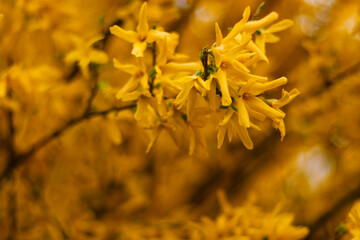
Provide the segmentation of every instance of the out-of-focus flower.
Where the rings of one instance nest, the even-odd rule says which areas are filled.
[[[71,51],[66,55],[65,60],[66,63],[71,64],[77,62],[82,72],[87,79],[90,75],[88,67],[90,63],[103,64],[107,62],[108,58],[107,54],[103,51],[92,48],[93,44],[103,39],[104,35],[98,35],[93,37],[86,41],[85,41],[79,36],[74,35],[71,37],[75,44],[75,49]]]
[[[131,53],[137,57],[143,57],[143,54],[147,47],[147,44],[153,42],[157,40],[163,39],[169,35],[168,33],[154,29],[149,30],[149,26],[147,20],[147,2],[144,2],[141,8],[140,13],[139,22],[137,26],[137,32],[129,30],[125,30],[118,26],[114,26],[110,27],[110,32],[120,38],[124,40],[133,44],[133,48]]]

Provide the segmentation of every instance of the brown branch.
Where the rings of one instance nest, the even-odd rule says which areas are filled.
[[[156,64],[156,42],[153,42],[151,49],[152,51],[152,66],[153,66],[150,72],[149,81],[149,89],[150,93],[154,96],[153,91],[154,87],[154,83],[156,76],[156,72],[155,68]]]
[[[358,62],[352,66],[339,73],[333,77],[328,81],[332,82],[335,82],[339,80],[347,77],[360,71],[360,61]]]
[[[87,119],[90,119],[97,116],[105,116],[111,112],[120,111],[133,108],[137,105],[134,104],[124,106],[111,108],[106,110],[95,112],[90,112],[86,111],[84,114],[77,118],[71,120],[64,125],[33,145],[31,149],[23,153],[20,153],[14,156],[7,166],[0,178],[0,181],[5,178],[7,178],[10,176],[14,169],[28,161],[28,159],[49,143],[54,140],[65,132],[73,126],[78,124]]]
[[[11,189],[9,190],[8,201],[8,215],[10,220],[9,233],[7,239],[8,240],[15,240],[16,238],[17,225],[16,210],[16,203],[15,184],[14,179],[11,179]]]
[[[308,226],[310,230],[310,233],[305,240],[318,239],[317,237],[320,231],[324,229],[328,222],[335,217],[339,215],[344,209],[345,208],[351,205],[356,200],[360,198],[360,182],[354,190],[350,191],[337,202],[330,210],[326,212],[322,215],[313,223],[309,226]],[[335,234],[335,228],[333,233]]]
[[[61,234],[64,240],[66,240],[70,239],[69,235],[68,234],[59,220],[56,216],[52,215],[51,214],[50,216],[51,212],[49,209],[48,205],[45,200],[42,193],[41,189],[39,189],[39,186],[34,183],[31,179],[26,177],[27,178],[25,178],[30,185],[32,192],[36,195],[38,200],[39,200],[41,206],[44,211],[50,219],[50,220],[54,226],[55,227],[56,227]]]

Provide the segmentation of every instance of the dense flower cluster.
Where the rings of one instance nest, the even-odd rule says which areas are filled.
[[[200,129],[204,127],[211,121],[218,125],[218,149],[222,146],[226,133],[230,142],[235,135],[239,137],[247,149],[252,149],[253,145],[248,132],[249,127],[261,131],[255,123],[256,119],[262,121],[266,118],[271,118],[274,127],[280,130],[282,140],[285,135],[284,117],[285,113],[279,109],[289,102],[300,93],[295,89],[289,92],[283,90],[282,97],[278,100],[264,98],[264,92],[278,87],[287,83],[285,76],[270,82],[267,77],[251,74],[251,68],[260,61],[269,61],[265,54],[265,44],[275,42],[279,40],[273,33],[281,31],[291,26],[293,21],[285,20],[272,24],[278,18],[278,14],[273,12],[259,20],[250,20],[250,7],[246,8],[243,14],[243,18],[231,28],[229,33],[224,37],[217,23],[215,24],[216,42],[210,47],[206,47],[201,50],[200,58],[202,65],[198,62],[187,62],[183,55],[175,53],[179,37],[177,33],[168,33],[157,26],[149,27],[147,20],[147,2],[142,5],[136,31],[126,30],[116,25],[110,28],[111,33],[132,44],[133,48],[131,52],[137,59],[137,65],[123,64],[114,59],[114,66],[132,76],[116,95],[117,99],[127,102],[136,101],[137,106],[135,116],[138,123],[146,129],[150,136],[150,140],[147,150],[149,151],[159,134],[161,129],[167,129],[176,141],[184,131],[190,144],[189,154],[193,154],[197,142],[199,146],[205,147],[206,143]],[[152,51],[153,61],[151,67],[145,64],[144,53],[149,47]]]

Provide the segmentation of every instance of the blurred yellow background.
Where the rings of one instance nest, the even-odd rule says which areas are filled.
[[[138,21],[138,13],[143,0],[0,0],[0,14],[4,14],[0,22],[0,173],[0,239],[236,239],[220,236],[202,235],[189,229],[204,228],[208,233],[213,227],[200,218],[207,216],[213,219],[220,215],[219,199],[224,193],[233,207],[254,206],[269,214],[278,208],[294,217],[294,224],[308,227],[310,232],[306,239],[353,239],[360,236],[360,218],[351,226],[347,216],[353,204],[360,196],[360,2],[356,0],[266,0],[261,17],[275,10],[281,19],[290,19],[295,23],[292,27],[278,34],[280,42],[268,45],[266,54],[271,63],[260,63],[253,69],[254,73],[274,79],[285,76],[289,79],[285,90],[297,88],[301,94],[285,108],[286,138],[281,142],[279,133],[266,121],[261,124],[262,132],[249,131],[254,144],[254,150],[246,150],[238,138],[217,150],[216,135],[212,128],[204,129],[208,150],[198,149],[189,157],[187,145],[175,143],[167,132],[162,132],[149,153],[145,153],[148,140],[142,129],[137,126],[131,110],[74,120],[87,108],[103,111],[123,103],[115,100],[114,94],[125,84],[128,76],[114,69],[111,59],[116,58],[123,62],[135,62],[131,55],[131,45],[109,34],[109,27],[116,24],[125,29],[135,29]],[[242,18],[243,10],[249,5],[253,15],[262,1],[249,0],[148,0],[148,22],[180,35],[177,52],[188,55],[192,61],[198,61],[200,49],[215,42],[214,22],[218,23],[224,33]],[[106,37],[94,46],[108,56],[100,66],[91,64],[89,72],[96,71],[98,82],[96,95],[92,96],[92,81],[83,77],[77,64],[65,61],[67,55],[77,46],[85,46],[99,33]],[[265,93],[270,98],[281,97],[281,88]],[[285,237],[260,236],[255,239],[291,239]],[[245,218],[257,218],[250,213],[245,210]],[[21,156],[21,160],[12,163],[13,156]],[[87,100],[93,99],[91,106]]]

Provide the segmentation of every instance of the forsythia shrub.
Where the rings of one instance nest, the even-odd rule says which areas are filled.
[[[288,240],[295,239],[358,239],[360,222],[358,202],[349,213],[350,206],[360,195],[360,165],[355,160],[360,157],[358,99],[360,63],[356,57],[360,52],[360,4],[355,0],[334,1],[302,0],[276,2],[201,0],[60,0],[2,0],[0,4],[0,239],[190,239],[195,240],[228,239]],[[286,140],[285,120],[288,134]]]

